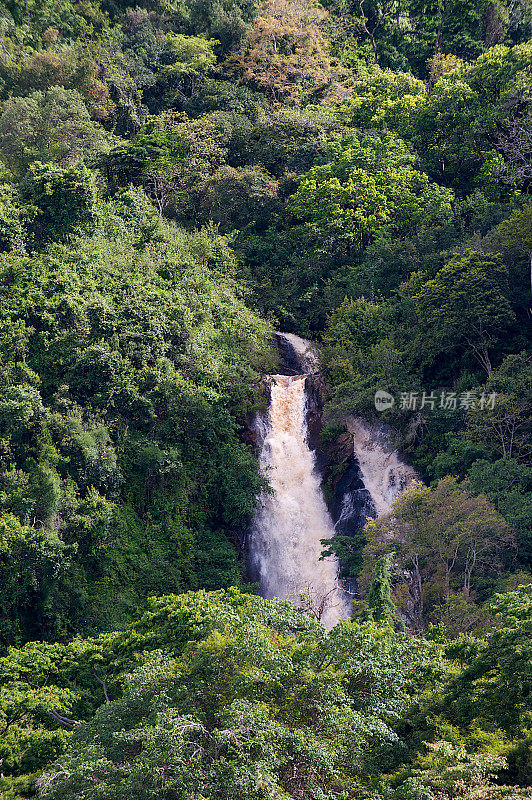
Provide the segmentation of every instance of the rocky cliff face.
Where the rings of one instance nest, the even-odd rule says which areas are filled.
[[[332,497],[329,504],[331,514],[335,523],[335,530],[338,535],[345,536],[353,535],[363,527],[367,518],[375,516],[375,506],[371,496],[364,484],[362,472],[356,456],[352,453],[343,463],[343,468],[340,474],[333,483]]]
[[[298,375],[304,373],[304,365],[302,362],[301,354],[297,352],[295,347],[288,337],[290,335],[277,332],[275,335],[275,341],[279,354],[278,374],[287,375]]]

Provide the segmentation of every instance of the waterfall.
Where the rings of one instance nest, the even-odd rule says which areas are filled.
[[[383,425],[376,425],[372,426],[363,420],[351,417],[347,421],[347,428],[353,436],[354,453],[358,461],[364,485],[371,496],[376,513],[372,516],[380,516],[389,512],[396,498],[411,482],[416,476],[414,469],[403,462],[391,441],[390,429]]]
[[[349,615],[349,605],[337,582],[338,564],[334,558],[320,559],[322,548],[321,540],[329,538],[334,534],[334,528],[321,491],[320,479],[316,471],[314,454],[308,445],[307,412],[305,375],[272,375],[270,379],[271,399],[267,418],[263,420],[263,444],[260,459],[261,472],[269,479],[271,492],[265,492],[260,499],[260,506],[253,523],[250,545],[251,566],[259,581],[261,592],[267,598],[287,599],[301,606],[300,592],[309,591],[313,599],[313,608],[327,629]]]
[[[311,342],[294,334],[278,332],[275,335],[285,340],[289,344],[296,356],[299,365],[307,372],[314,373],[319,370],[319,357],[315,347]]]
[[[371,425],[367,421],[349,416],[345,421],[347,429],[352,438],[352,453],[345,461],[345,470],[336,485],[331,505],[331,510],[337,534],[349,536],[362,530],[368,517],[376,518],[390,511],[397,496],[410,485],[416,474],[412,467],[402,461],[393,441],[393,431],[388,426],[378,423]]]

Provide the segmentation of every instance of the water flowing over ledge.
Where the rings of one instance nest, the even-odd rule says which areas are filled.
[[[358,462],[364,485],[370,496],[374,506],[376,516],[380,516],[389,512],[398,494],[406,488],[416,476],[414,469],[402,461],[397,451],[391,443],[391,431],[384,425],[371,425],[360,418],[348,417],[346,421],[347,430],[353,435],[353,441],[354,453]]]
[[[250,540],[250,565],[259,582],[262,594],[268,598],[287,599],[301,606],[301,592],[307,592],[312,596],[312,609],[327,628],[334,626],[340,619],[349,616],[349,601],[338,585],[338,562],[333,558],[321,559],[322,541],[334,535],[334,525],[322,495],[320,478],[315,468],[315,456],[308,443],[306,384],[307,375],[269,375],[271,399],[267,417],[258,417],[259,435],[263,443],[260,458],[260,469],[270,482],[271,493],[263,493],[253,524]],[[317,355],[314,362],[307,342],[290,335],[290,343],[300,358],[309,358],[308,365],[317,364]]]
[[[314,394],[319,383],[319,356],[313,344],[293,334],[276,333],[284,373],[267,376],[270,400],[267,414],[259,414],[255,420],[256,439],[260,445],[260,470],[269,482],[271,491],[261,495],[248,541],[249,572],[259,583],[263,597],[289,600],[297,605],[306,606],[302,593],[312,598],[312,611],[328,629],[350,614],[350,599],[338,581],[339,564],[334,557],[322,558],[323,542],[336,534],[351,535],[362,527],[367,516],[379,516],[389,511],[397,494],[408,485],[416,473],[402,461],[391,443],[390,431],[384,426],[372,426],[360,419],[347,418],[346,426],[352,439],[350,465],[338,482],[330,511],[323,496],[320,475],[316,467],[316,455],[309,443],[308,399],[312,409],[315,404]]]

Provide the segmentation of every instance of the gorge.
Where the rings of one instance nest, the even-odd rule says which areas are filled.
[[[346,0],[0,0],[0,800],[532,800],[532,356],[530,276],[532,247],[532,0],[443,0],[436,2]]]

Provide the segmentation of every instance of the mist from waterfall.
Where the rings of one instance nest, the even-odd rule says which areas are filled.
[[[315,469],[314,453],[309,449],[306,411],[305,375],[275,375],[270,377],[271,399],[267,418],[263,420],[263,444],[260,459],[261,472],[269,479],[272,493],[263,493],[253,524],[250,545],[251,566],[258,578],[263,597],[287,599],[301,606],[301,592],[309,591],[323,624],[328,628],[334,626],[340,619],[349,616],[349,603],[337,582],[338,564],[334,558],[320,559],[323,547],[320,540],[334,536],[334,527],[323,497],[319,477]]]

